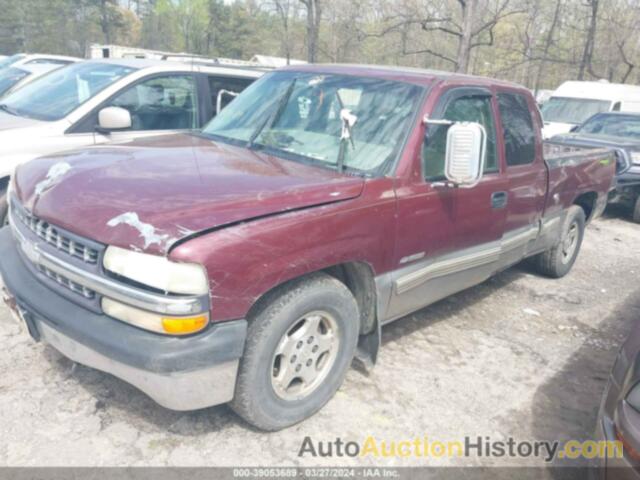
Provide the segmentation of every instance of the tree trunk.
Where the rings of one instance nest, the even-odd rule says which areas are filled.
[[[477,0],[458,0],[462,10],[462,31],[459,40],[456,61],[456,71],[460,73],[467,73],[469,65],[470,59],[473,32],[474,18],[477,5]]]
[[[542,57],[536,77],[534,88],[535,95],[537,95],[539,89],[543,74],[546,64],[546,60],[551,46],[553,42],[553,37],[559,20],[562,2],[558,0],[556,6],[553,17],[543,48]]]
[[[578,76],[578,80],[584,80],[585,74],[588,71],[591,75],[595,77],[591,64],[594,47],[597,24],[597,18],[599,6],[599,0],[589,0],[588,4],[591,9],[589,27],[587,31],[587,37],[586,39],[582,57],[579,68]]]
[[[286,64],[289,65],[291,58],[291,38],[289,26],[289,19],[290,5],[288,1],[284,2],[282,1],[276,0],[275,3],[277,11],[279,14],[281,19],[283,30],[283,37],[282,44],[286,59]]]
[[[108,13],[109,5],[109,0],[102,0],[100,6],[100,11],[101,17],[100,19],[101,29],[103,33],[106,44],[111,44],[111,34],[109,16],[109,11]]]
[[[306,28],[307,32],[307,55],[309,63],[315,63],[317,59],[319,32],[321,17],[321,0],[300,0],[305,5],[307,12],[307,24]]]

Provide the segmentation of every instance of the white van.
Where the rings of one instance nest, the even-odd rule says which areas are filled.
[[[574,126],[579,125],[597,113],[612,111],[640,112],[640,86],[610,83],[606,81],[587,82],[583,81],[568,81],[559,86],[548,101],[540,108],[544,121],[543,137],[549,138],[555,135],[569,132]]]

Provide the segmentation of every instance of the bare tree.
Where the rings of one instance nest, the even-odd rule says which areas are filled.
[[[484,28],[478,32],[474,32],[474,26],[476,18],[476,11],[478,7],[478,0],[458,0],[461,9],[462,17],[462,29],[458,32],[454,32],[454,35],[458,37],[458,45],[456,59],[456,70],[459,72],[467,72],[470,60],[471,50],[481,44],[473,45],[474,38],[484,31]],[[493,24],[489,28],[490,39],[487,45],[491,45],[493,41]]]
[[[449,63],[456,72],[468,73],[472,52],[476,49],[483,46],[493,46],[495,38],[494,29],[501,20],[510,16],[524,11],[509,9],[510,0],[498,0],[493,10],[487,6],[490,1],[472,0],[456,0],[457,12],[452,11],[447,1],[439,3],[429,2],[418,10],[407,10],[387,18],[388,26],[378,34],[366,34],[370,36],[382,36],[392,33],[401,33],[403,55],[428,54]],[[455,44],[455,53],[443,48],[423,47],[407,48],[409,43],[406,28],[413,25],[418,25],[422,32],[435,32],[453,41],[441,42],[448,45]]]
[[[555,32],[559,21],[562,4],[561,0],[557,0],[552,20],[546,35],[542,51],[541,58],[536,76],[534,87],[534,90],[536,94],[540,88],[541,81],[548,57],[551,46],[553,42]]]
[[[307,33],[307,52],[308,62],[315,63],[317,60],[321,17],[322,13],[321,0],[300,0],[306,9],[307,17],[306,27]]]
[[[589,20],[589,25],[586,34],[585,42],[578,73],[578,80],[584,80],[585,76],[585,72],[587,72],[594,77],[599,76],[593,72],[592,61],[595,44],[595,40],[597,28],[597,22],[599,7],[599,0],[587,0],[587,5],[590,9]]]
[[[293,9],[292,0],[274,0],[275,11],[280,19],[283,31],[282,44],[286,59],[288,64],[290,63],[292,46],[291,45],[291,35],[290,22],[291,14]]]

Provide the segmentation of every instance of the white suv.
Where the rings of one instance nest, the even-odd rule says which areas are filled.
[[[264,73],[259,69],[221,66],[208,66],[159,60],[111,59],[81,62],[59,69],[20,88],[0,100],[0,226],[5,222],[6,192],[9,177],[17,165],[34,158],[64,150],[116,141],[125,141],[140,137],[200,129],[207,122],[236,95]]]
[[[77,62],[82,60],[81,58],[65,56],[44,54],[16,54],[11,56],[0,58],[0,69],[12,66],[31,65],[46,63],[47,64],[54,64],[62,66]]]

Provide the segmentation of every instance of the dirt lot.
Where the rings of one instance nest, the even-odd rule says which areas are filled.
[[[49,347],[32,342],[4,308],[0,306],[0,412],[0,465],[205,465],[226,466],[249,465],[361,465],[362,459],[298,457],[298,451],[306,435],[317,441],[361,441],[369,434],[380,440],[398,440],[428,437],[433,440],[458,440],[467,435],[490,435],[494,439],[587,439],[592,433],[601,392],[618,347],[632,323],[640,314],[640,255],[638,251],[640,227],[612,213],[589,227],[580,258],[570,276],[554,281],[534,275],[524,267],[515,267],[480,285],[398,321],[384,329],[384,345],[376,369],[368,375],[352,368],[339,394],[314,418],[287,430],[269,435],[252,430],[224,406],[191,413],[178,413],[165,410],[128,385],[112,377],[70,362]],[[541,465],[540,459],[366,459],[366,463],[388,465]]]

